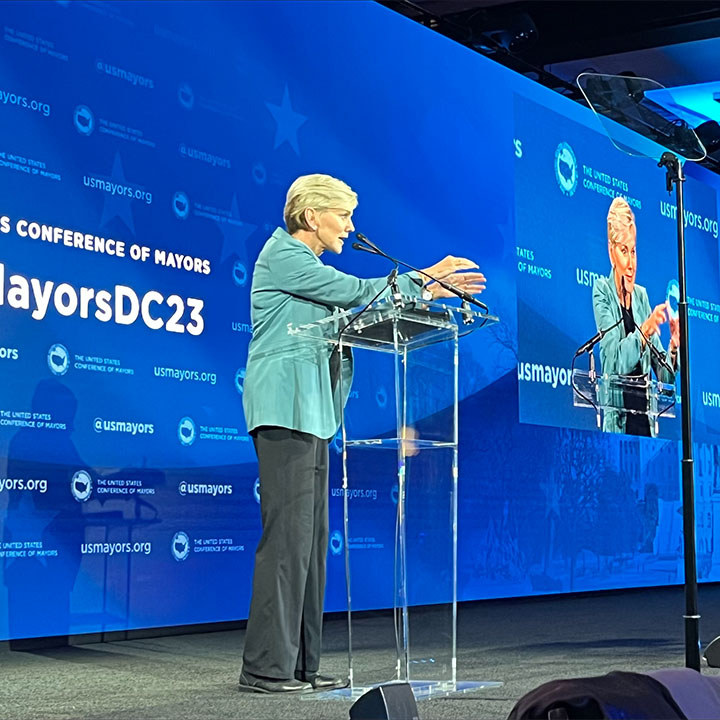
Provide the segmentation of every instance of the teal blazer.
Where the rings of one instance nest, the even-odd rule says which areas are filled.
[[[349,275],[323,263],[307,245],[288,234],[284,229],[277,228],[261,250],[254,268],[251,291],[251,314],[253,333],[249,347],[243,394],[243,403],[248,432],[261,426],[279,426],[312,434],[323,439],[334,437],[340,424],[342,410],[347,399],[352,379],[352,358],[350,353],[342,358],[341,368],[344,397],[340,397],[340,382],[332,388],[330,366],[331,345],[288,334],[288,327],[315,322],[332,315],[336,308],[348,309],[368,303],[386,284],[386,278],[362,279]],[[416,272],[398,276],[398,287],[404,295],[421,296],[422,281]]]
[[[621,322],[615,328],[605,334],[600,343],[601,374],[616,375],[628,375],[639,362],[643,373],[649,375],[651,366],[660,382],[671,384],[675,383],[675,373],[670,373],[658,363],[647,346],[643,347],[643,340],[638,328],[626,336],[623,323]],[[616,324],[622,317],[620,302],[611,270],[610,276],[597,278],[594,284],[592,297],[595,320],[598,330],[604,330]],[[632,294],[632,311],[636,326],[640,326],[652,313],[646,289],[636,284]],[[626,413],[610,410],[604,412],[603,431],[625,433]],[[664,356],[665,351],[657,333],[648,339]],[[623,395],[619,392],[617,397],[610,399],[613,404],[621,404]],[[650,423],[651,433],[655,433],[654,423]]]

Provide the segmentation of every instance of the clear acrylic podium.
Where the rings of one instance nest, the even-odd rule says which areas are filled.
[[[371,395],[360,399],[364,413],[344,412],[341,426],[343,521],[342,533],[331,531],[331,551],[344,552],[347,588],[349,688],[324,695],[357,698],[375,685],[396,681],[410,683],[417,698],[434,697],[503,684],[499,682],[457,682],[457,502],[458,480],[458,339],[463,335],[496,322],[498,318],[469,309],[397,296],[380,299],[364,311],[342,311],[319,322],[290,328],[290,332],[327,345],[348,363],[349,349],[353,348],[358,391]],[[379,606],[394,611],[357,614],[352,609]]]
[[[638,377],[612,374],[598,375],[593,372],[574,370],[572,375],[573,401],[576,407],[594,407],[597,417],[598,427],[601,427],[601,413],[610,410],[625,413],[645,414],[655,426],[655,432],[658,433],[658,418],[662,416],[670,418],[675,417],[676,391],[673,385],[654,380],[645,375]],[[632,406],[639,409],[628,410],[624,404],[630,397]]]

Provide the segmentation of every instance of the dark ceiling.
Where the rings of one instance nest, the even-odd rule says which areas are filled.
[[[667,86],[689,85],[710,80],[720,80],[720,39],[720,13],[720,2],[609,0],[524,1],[490,0],[383,0],[382,4],[547,86],[580,102],[584,100],[573,80],[580,71],[587,70],[616,74],[631,73],[651,78]],[[707,166],[715,172],[720,171],[720,151],[708,159]],[[671,47],[673,51],[672,62],[662,56]]]
[[[511,50],[523,59],[540,67],[555,63],[623,52],[648,49],[720,36],[720,2],[676,1],[559,1],[505,2],[501,0],[396,0],[385,4],[422,23],[422,12],[428,18],[432,16],[442,21],[439,31],[449,35],[456,31],[469,43],[484,35],[511,39],[513,33],[519,33]]]
[[[510,44],[510,50],[525,61],[540,67],[560,62],[660,47],[710,38],[720,37],[720,3],[703,1],[574,0],[543,0],[512,2],[501,0],[388,0],[385,5],[415,20],[435,27],[440,32],[469,45],[490,37]]]

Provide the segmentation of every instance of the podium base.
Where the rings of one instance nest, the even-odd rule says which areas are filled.
[[[412,680],[409,684],[417,701],[471,693],[481,690],[504,686],[502,681],[459,681],[455,683],[450,682],[426,680]],[[303,700],[347,700],[354,701],[366,693],[381,685],[386,685],[392,683],[378,683],[370,685],[349,687],[325,692],[303,694],[299,696]]]

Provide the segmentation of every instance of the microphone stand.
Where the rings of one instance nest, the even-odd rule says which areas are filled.
[[[397,284],[397,278],[399,269],[397,263],[387,278],[387,283],[391,290],[393,305],[397,308],[402,305],[402,295]]]
[[[588,378],[591,383],[595,383],[597,377],[593,350],[595,345],[602,340],[605,335],[619,325],[622,321],[622,316],[619,321],[607,328],[599,330],[596,335],[578,348],[573,357],[571,365],[571,382],[573,389],[577,395],[590,404],[595,409],[598,428],[601,428],[601,417],[599,408],[592,400],[592,399],[581,392],[574,381],[574,368],[576,359],[586,351],[589,356],[589,365]]]
[[[397,262],[388,276],[386,280],[386,286],[381,289],[340,331],[338,335],[338,340],[340,340],[341,336],[347,331],[349,327],[359,319],[385,291],[388,286],[391,290],[393,303],[398,308],[402,303],[402,295],[397,284],[398,267]]]
[[[640,326],[638,326],[631,314],[634,326],[638,330],[650,352],[661,366],[671,374],[675,374],[675,370],[667,363],[667,354],[663,355],[650,341],[650,340],[645,334]],[[624,278],[622,278],[622,283],[623,303],[624,305],[627,296],[627,292],[625,288]]]

